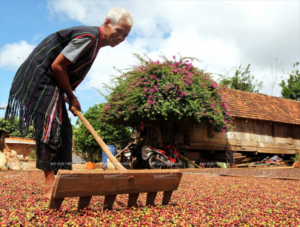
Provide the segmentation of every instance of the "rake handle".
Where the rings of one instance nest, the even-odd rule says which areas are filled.
[[[120,154],[121,155],[122,152],[132,144],[133,143],[129,143],[124,149],[115,156],[113,157],[117,158]],[[101,168],[103,168],[109,163],[107,163]]]
[[[116,168],[118,170],[127,170],[121,164],[113,155],[106,144],[104,142],[96,132],[90,124],[84,117],[81,113],[80,111],[76,110],[75,112],[78,117],[82,122],[95,139],[101,148],[105,153],[109,159]]]

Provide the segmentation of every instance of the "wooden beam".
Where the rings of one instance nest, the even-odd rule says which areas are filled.
[[[225,151],[226,149],[247,152],[269,153],[280,154],[297,154],[297,152],[300,148],[300,146],[296,144],[288,145],[290,144],[284,144],[266,143],[260,142],[260,143],[248,141],[239,141],[237,145],[236,146],[236,141],[227,141],[229,142],[226,147],[226,143],[225,141],[219,142],[221,141],[213,141],[209,142],[205,142],[201,143],[199,142],[195,143],[191,143],[191,145],[190,146],[180,145],[178,146],[182,149],[197,150],[197,151],[201,150],[205,151],[210,150],[223,150]]]
[[[54,198],[77,197],[118,194],[128,194],[163,191],[168,191],[177,190],[180,181],[182,176],[182,171],[173,169],[175,170],[127,170],[129,171],[108,170],[104,171],[100,170],[93,170],[93,172],[86,170],[59,170],[60,174],[57,178],[57,184],[53,194]]]
[[[296,149],[294,150],[284,150],[280,148],[276,149],[272,148],[265,148],[262,147],[258,148],[258,153],[265,153],[280,154],[297,154],[297,150]]]
[[[202,167],[194,163],[189,159],[182,155],[179,156],[181,157],[186,161],[192,165],[198,168],[202,168]]]

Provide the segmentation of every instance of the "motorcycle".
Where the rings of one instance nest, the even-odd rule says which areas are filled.
[[[124,147],[121,154],[120,161],[123,166],[128,169],[134,169],[135,167],[139,167],[140,164],[142,164],[140,158],[141,145],[145,138],[144,137],[140,137],[138,138],[130,138],[129,140],[125,140],[126,146],[123,143],[123,147]]]
[[[142,156],[143,160],[147,162],[149,168],[154,169],[158,169],[173,168],[177,169],[186,168],[186,164],[185,160],[181,158],[179,153],[176,148],[172,145],[171,144],[167,146],[166,146],[165,150],[164,150],[153,148],[149,146],[143,146],[142,151]]]
[[[122,164],[125,168],[129,169],[133,169],[137,161],[137,158],[133,156],[133,151],[129,148],[125,148],[124,153],[124,162],[122,162]]]

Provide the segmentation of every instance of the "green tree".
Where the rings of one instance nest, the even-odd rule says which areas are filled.
[[[103,120],[116,123],[133,126],[138,126],[142,120],[145,124],[158,125],[163,121],[168,120],[176,121],[180,119],[185,120],[192,120],[196,122],[208,122],[212,127],[213,131],[218,132],[228,132],[231,118],[224,101],[221,97],[221,89],[211,77],[211,74],[194,66],[191,61],[198,60],[194,58],[182,57],[177,61],[175,55],[171,61],[164,57],[162,61],[154,61],[148,58],[144,58],[136,54],[134,55],[139,60],[139,64],[130,69],[122,75],[114,77],[112,80],[115,86],[105,86],[112,92],[106,97],[107,103],[104,109]]]
[[[131,136],[129,128],[119,125],[107,124],[99,119],[102,117],[100,116],[104,107],[104,104],[97,104],[91,107],[84,113],[84,117],[88,120],[98,134],[103,140],[104,142],[108,144],[112,142],[120,140],[129,138]],[[101,161],[101,157],[102,151],[100,147],[94,138],[81,121],[77,120],[75,129],[73,130],[76,149],[88,153],[88,159],[95,161]]]
[[[22,134],[20,133],[18,123],[19,125],[19,121],[16,117],[13,122],[14,123],[11,123],[3,118],[1,118],[0,121],[0,129],[1,129],[5,130],[9,132],[11,136],[20,137],[22,137]],[[33,136],[33,127],[29,127],[29,130],[27,136],[26,134],[26,138],[32,138]]]
[[[286,81],[284,80],[283,79],[279,85],[280,85],[282,89],[281,94],[283,98],[285,98],[295,100],[300,100],[300,71],[297,69],[296,68],[299,64],[299,62],[297,62],[293,64],[294,70],[293,69],[291,73],[289,73],[289,77]]]
[[[221,85],[225,85],[230,88],[233,89],[251,92],[258,93],[259,91],[263,86],[263,82],[258,82],[256,79],[254,82],[254,76],[250,74],[250,69],[249,69],[251,64],[247,64],[249,65],[245,68],[242,68],[241,64],[235,71],[235,73],[233,77],[228,76],[229,72],[228,71],[226,75],[218,75],[221,77],[220,84]]]

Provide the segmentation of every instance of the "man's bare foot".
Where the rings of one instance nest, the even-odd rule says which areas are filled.
[[[48,187],[45,186],[43,197],[44,198],[48,199],[49,201],[51,198],[53,188],[53,184],[52,186],[48,186]]]
[[[52,171],[44,171],[45,175],[45,184],[43,197],[49,199],[51,198],[53,187],[55,180],[54,172]]]

